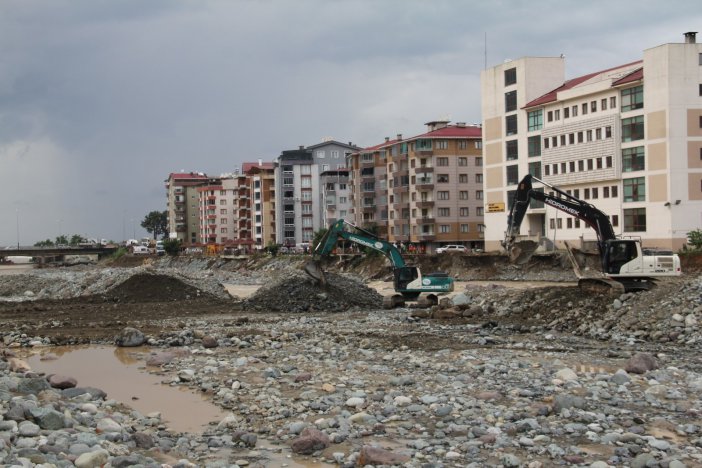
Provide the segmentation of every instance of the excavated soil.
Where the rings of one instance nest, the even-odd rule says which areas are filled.
[[[380,308],[382,304],[382,296],[374,290],[364,285],[357,280],[346,276],[330,273],[326,273],[326,285],[322,285],[302,272],[293,272],[288,276],[263,287],[242,303],[243,310],[250,311],[293,312],[342,312],[355,307],[364,308]]]
[[[171,276],[159,274],[149,274],[143,273],[132,276],[125,281],[110,290],[102,296],[107,300],[114,302],[175,302],[188,300],[202,296],[210,296],[198,289],[183,282],[178,279]]]

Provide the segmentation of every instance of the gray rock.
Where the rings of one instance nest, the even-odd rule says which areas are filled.
[[[643,374],[651,370],[654,370],[658,368],[658,363],[655,357],[649,353],[637,353],[626,362],[625,370],[629,373]]]
[[[139,330],[131,327],[126,327],[115,339],[115,345],[121,347],[135,347],[143,345],[145,343],[146,339],[143,333]]]

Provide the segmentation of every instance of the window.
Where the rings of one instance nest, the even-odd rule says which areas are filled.
[[[544,166],[544,174],[545,176],[549,176],[550,174],[550,167],[548,164]]]
[[[459,174],[459,178],[458,182],[461,183],[468,183],[468,174]]]
[[[572,106],[572,115],[573,117],[577,117],[578,115],[578,107],[579,106],[576,105]]]
[[[220,205],[225,205],[227,204],[227,200],[223,199],[220,199],[219,202]]]
[[[505,112],[509,112],[514,111],[517,109],[517,92],[515,91],[512,91],[505,93]]]
[[[311,188],[312,184],[310,183],[312,182],[311,177],[307,176],[303,177],[301,177],[301,187],[307,188]]]
[[[478,149],[482,149],[482,140],[476,140],[474,143],[475,148]]]
[[[439,228],[440,233],[450,233],[451,231],[451,226],[449,225],[440,225]]]
[[[541,137],[539,135],[535,136],[528,137],[528,157],[534,157],[541,156]]]
[[[484,207],[477,207],[476,210],[476,215],[479,216],[483,216],[484,214]]]
[[[631,209],[624,209],[623,212],[624,217],[624,221],[623,232],[631,232],[646,231],[646,208],[633,208]]]
[[[561,173],[564,174],[566,173],[566,164],[567,163],[563,162],[561,164]]]
[[[604,188],[603,186],[603,198],[609,198],[610,194],[610,188],[609,186],[605,186]]]
[[[462,166],[461,167],[469,165],[468,164],[468,158],[464,157],[459,157],[457,161],[458,166]]]
[[[616,107],[616,97],[614,96],[612,97],[610,97],[610,103],[609,105],[610,109],[615,109]]]
[[[593,189],[592,187],[592,198],[594,199],[598,199],[599,195],[599,189],[598,187],[594,187]]]
[[[624,202],[628,202],[645,201],[645,177],[639,177],[637,178],[623,179],[623,190]]]
[[[516,140],[511,140],[506,142],[506,159],[509,160],[514,160],[518,159],[518,141]]]
[[[553,120],[553,111],[548,111],[547,114],[547,120],[548,122],[552,122]]]
[[[340,154],[338,150],[332,150],[331,153],[331,157],[337,159],[339,158],[339,154]]]
[[[565,119],[569,118],[570,114],[570,109],[569,107],[565,107],[563,110],[564,115],[564,119]]]
[[[550,141],[548,137],[547,137],[543,140],[544,148],[544,149],[548,149],[550,146]]]
[[[535,177],[540,179],[541,177],[541,162],[532,162],[534,163],[529,163],[528,168],[529,174]]]
[[[588,112],[588,105],[587,103],[583,103],[581,107],[582,109],[582,115],[586,115]]]
[[[566,226],[569,230],[570,229],[572,228],[572,224],[573,218],[571,217],[569,217],[565,220],[567,221]]]
[[[603,167],[602,161],[603,162],[601,157],[597,157],[599,158],[596,158],[596,168],[598,169],[602,169]]]
[[[575,144],[575,133],[570,133],[568,136],[568,142],[570,145]]]
[[[552,167],[552,171],[553,175],[557,175],[558,173],[558,164],[553,164]]]
[[[597,101],[591,101],[590,105],[590,109],[593,113],[597,111]]]
[[[515,185],[519,182],[518,175],[518,166],[516,165],[506,166],[506,177],[507,185]]]
[[[606,156],[605,159],[605,167],[608,168],[612,168],[613,166],[613,157],[611,156]]]
[[[587,130],[586,133],[586,140],[587,142],[591,142],[593,139],[593,137],[592,130]]]
[[[468,200],[468,191],[459,191],[459,199],[462,200]]]
[[[483,198],[483,191],[481,190],[477,190],[476,193],[476,199],[478,200],[482,200]]]
[[[283,177],[283,185],[286,186],[292,186],[293,184],[293,177]]]
[[[450,192],[448,191],[438,191],[437,194],[438,199],[441,200],[447,200],[451,199],[449,197]]]
[[[467,149],[468,147],[468,141],[464,140],[460,140],[459,142],[458,140],[458,149]]]
[[[325,151],[323,150],[319,150],[317,151],[316,152],[316,157],[319,158],[325,158]]]
[[[610,126],[606,126],[605,129],[605,138],[611,138],[612,136],[612,127]]]
[[[533,131],[542,129],[543,123],[543,110],[539,108],[539,110],[528,112],[528,131]]]
[[[555,120],[560,120],[560,109],[556,109],[558,110],[555,110],[554,115]]]
[[[463,233],[468,233],[469,231],[469,225],[467,224],[461,224],[460,227],[460,232]]]
[[[595,140],[601,140],[602,138],[602,129],[600,128],[596,128],[595,131]]]
[[[517,134],[517,115],[510,115],[505,118],[506,137],[507,136],[513,135]]]
[[[626,142],[640,140],[644,138],[644,116],[638,116],[636,117],[622,119],[622,142]]]
[[[584,171],[584,160],[579,160],[578,163],[578,171],[580,172]]]
[[[617,215],[612,215],[611,220],[612,225],[615,227],[617,227],[619,224],[619,216]]]
[[[633,110],[643,108],[643,86],[642,85],[627,89],[621,91],[621,111],[624,112]]]
[[[504,71],[504,80],[505,86],[516,84],[517,81],[516,68],[512,68]]]
[[[437,160],[437,166],[443,166],[441,167],[449,166],[449,158],[445,157],[438,157]]]
[[[611,194],[612,198],[617,198],[618,196],[618,186],[612,186],[611,189]]]
[[[436,143],[436,149],[448,149],[448,141],[446,140],[437,140]]]
[[[483,183],[483,174],[475,174],[475,182],[478,183]]]
[[[469,207],[461,207],[459,210],[459,216],[463,217],[467,217],[471,215],[470,214]]]
[[[590,199],[590,190],[589,188],[585,188],[584,191],[584,199]]]
[[[450,208],[446,207],[442,207],[444,208],[438,208],[438,216],[441,217],[449,217],[450,215]]]
[[[569,164],[569,172],[575,172],[575,161],[570,161]]]
[[[449,181],[449,175],[447,174],[437,174],[437,183],[448,183]]]
[[[565,146],[566,144],[566,135],[564,134],[562,135],[560,135],[560,146]]]
[[[482,167],[483,165],[483,158],[481,157],[476,157],[475,160],[475,165],[479,167]]]
[[[587,170],[593,170],[594,166],[593,163],[593,159],[588,159],[587,162]]]

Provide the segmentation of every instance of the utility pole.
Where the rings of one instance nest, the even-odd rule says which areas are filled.
[[[21,249],[20,248],[20,241],[19,218],[19,210],[17,207],[16,212],[16,224],[17,244],[17,250]]]

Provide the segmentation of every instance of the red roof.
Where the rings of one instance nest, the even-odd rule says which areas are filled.
[[[537,106],[556,101],[558,93],[573,88],[594,77],[600,74],[639,63],[643,63],[641,61],[634,62],[614,67],[568,80],[564,84],[557,88],[526,104],[523,108],[528,108]]]
[[[195,172],[191,173],[171,173],[169,176],[170,179],[208,179],[208,176],[204,174],[198,173],[193,173]]]
[[[274,162],[264,162],[260,164],[251,162],[246,162],[242,164],[242,172],[247,173],[255,168],[267,170],[274,170]]]
[[[397,143],[401,140],[394,139],[396,140],[389,140],[377,145],[365,148],[360,152],[369,152],[383,149],[384,147],[391,146]]]
[[[619,79],[612,83],[612,86],[616,86],[620,85],[634,82],[642,80],[644,75],[643,71],[643,67],[642,67],[635,70],[629,74]]]
[[[470,125],[462,126],[451,125],[410,138],[409,140],[421,138],[482,138],[482,128],[479,126],[468,126]]]

